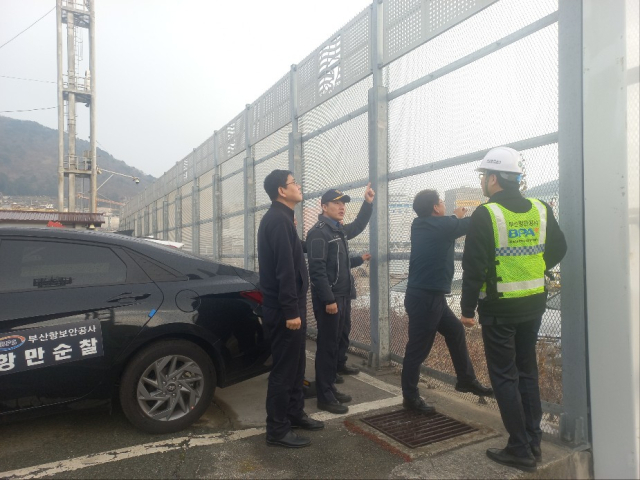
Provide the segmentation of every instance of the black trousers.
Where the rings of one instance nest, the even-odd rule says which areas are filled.
[[[347,354],[350,343],[349,339],[351,328],[351,298],[347,298],[347,300],[345,303],[345,313],[344,326],[340,337],[338,349],[338,354],[337,361],[338,369],[346,365],[348,359]]]
[[[451,310],[448,305],[444,294],[422,290],[418,291],[409,289],[405,297],[405,306],[409,319],[409,334],[404,356],[401,380],[403,394],[405,398],[413,399],[419,396],[418,384],[420,373],[420,367],[430,353],[436,334],[439,333],[443,335],[451,357],[458,381],[462,383],[469,383],[475,379],[475,373],[468,352],[464,328],[458,317]]]
[[[530,445],[540,445],[542,434],[540,427],[542,416],[538,377],[536,346],[541,319],[513,324],[492,324],[491,318],[483,317],[480,321],[489,375],[504,425],[509,435],[508,446],[513,453],[520,456],[530,456]]]
[[[316,360],[315,358],[317,401],[330,403],[336,401],[334,394],[336,390],[335,385],[338,357],[338,349],[347,315],[350,310],[347,306],[347,302],[350,308],[350,300],[347,296],[335,297],[338,308],[338,313],[329,315],[326,311],[326,304],[313,294],[312,302],[318,330]]]
[[[290,418],[301,418],[304,411],[303,382],[306,363],[305,343],[306,339],[306,302],[298,305],[302,324],[300,329],[294,330],[286,328],[286,321],[281,310],[263,306],[263,320],[265,328],[270,336],[273,363],[273,367],[269,375],[266,404],[267,418],[267,436],[279,440],[291,430]]]

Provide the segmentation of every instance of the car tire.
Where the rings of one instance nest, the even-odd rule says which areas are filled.
[[[177,432],[189,426],[202,416],[211,403],[216,385],[216,373],[211,359],[204,350],[192,342],[174,339],[160,341],[149,346],[137,353],[129,362],[122,375],[119,395],[122,408],[127,418],[135,427],[146,432],[156,434]]]

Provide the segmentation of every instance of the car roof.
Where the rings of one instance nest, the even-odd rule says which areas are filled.
[[[171,248],[154,242],[150,242],[146,239],[127,236],[119,234],[101,231],[67,229],[63,228],[41,227],[24,227],[13,226],[9,227],[0,227],[0,236],[14,236],[40,238],[61,239],[73,241],[82,241],[94,243],[100,243],[130,248],[141,253],[154,257],[170,255],[172,256],[176,255],[196,261],[212,262],[212,260],[197,256],[181,250]]]
[[[182,250],[173,248],[150,241],[144,238],[138,238],[125,235],[101,231],[79,230],[61,228],[8,226],[0,228],[0,237],[25,237],[59,239],[71,241],[82,241],[124,247],[155,259],[178,271],[187,272],[195,268],[201,271],[208,270],[215,271],[221,274],[241,275],[244,279],[248,275],[256,275],[251,272]]]

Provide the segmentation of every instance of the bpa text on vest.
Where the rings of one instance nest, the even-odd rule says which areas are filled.
[[[513,229],[509,230],[509,235],[508,233],[509,238],[517,238],[522,236],[526,237],[530,236],[534,236],[536,235],[533,229],[529,228],[530,229]]]

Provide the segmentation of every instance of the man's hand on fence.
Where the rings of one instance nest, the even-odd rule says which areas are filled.
[[[468,209],[465,207],[458,207],[454,209],[454,214],[458,219],[462,219],[466,214]]]
[[[361,256],[363,261],[365,262],[370,260],[371,259],[371,255],[370,253],[366,253]]]

